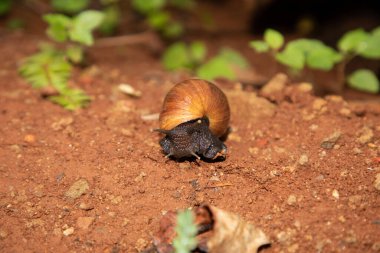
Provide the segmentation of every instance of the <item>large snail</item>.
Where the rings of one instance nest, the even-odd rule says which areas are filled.
[[[227,148],[219,138],[226,133],[229,124],[230,116],[230,110],[227,98],[223,92],[216,86],[210,82],[198,79],[191,79],[176,84],[168,93],[165,98],[162,111],[159,118],[160,129],[156,130],[167,135],[159,142],[162,148],[167,157],[181,158],[194,156],[198,159],[202,156],[209,159],[214,159],[220,155],[224,156],[227,152]]]

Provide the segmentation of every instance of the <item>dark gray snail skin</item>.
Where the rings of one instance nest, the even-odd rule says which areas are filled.
[[[195,156],[198,160],[201,156],[208,159],[214,159],[219,156],[224,156],[227,151],[227,147],[219,138],[212,134],[209,128],[209,121],[206,117],[203,118],[192,120],[181,124],[171,130],[164,130],[158,129],[157,131],[165,134],[166,136],[160,140],[160,144],[167,157],[178,159]]]

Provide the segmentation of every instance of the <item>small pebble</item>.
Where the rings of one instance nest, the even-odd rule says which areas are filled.
[[[78,180],[72,184],[68,191],[66,191],[65,196],[74,199],[78,198],[81,196],[89,189],[89,185],[86,179],[80,179]]]
[[[68,228],[63,231],[63,235],[66,236],[72,235],[74,232],[74,227],[70,227]]]
[[[35,136],[31,134],[27,134],[26,136],[25,134],[24,140],[25,142],[30,143],[34,143],[36,141],[36,137]]]
[[[339,193],[335,188],[332,192],[332,196],[337,200],[339,199]]]
[[[305,154],[304,154],[300,156],[298,163],[301,165],[306,165],[308,163],[309,159],[307,155]]]
[[[89,228],[92,223],[94,222],[95,218],[93,217],[80,217],[77,219],[77,223],[76,223],[78,228],[83,229],[85,230]]]
[[[287,200],[287,204],[291,206],[294,206],[292,205],[296,204],[297,200],[297,197],[295,195],[291,194],[291,196],[290,194]]]
[[[376,189],[380,191],[380,173],[379,173],[377,174],[376,174],[374,183],[373,184]]]

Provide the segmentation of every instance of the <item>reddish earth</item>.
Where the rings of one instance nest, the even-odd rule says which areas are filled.
[[[173,84],[184,79],[186,75],[164,72],[159,62],[146,48],[137,46],[90,50],[91,67],[75,74],[71,81],[91,95],[93,100],[89,107],[75,112],[70,112],[40,97],[39,91],[32,89],[16,72],[20,60],[34,52],[39,41],[43,36],[32,36],[25,33],[7,33],[1,37],[0,89],[0,248],[5,252],[137,252],[149,246],[163,212],[208,203],[240,215],[264,230],[273,243],[261,252],[380,252],[380,100],[346,102],[338,95],[318,98],[295,86],[286,88],[272,97],[272,102],[253,91],[230,82],[216,82],[227,94],[232,109],[231,132],[225,141],[230,153],[226,160],[213,163],[188,161],[178,162],[164,158],[158,143],[161,136],[151,130],[158,127],[158,120],[150,120],[143,116],[159,113],[165,94]],[[143,92],[141,98],[130,98],[116,90],[119,83],[128,83]],[[83,195],[73,197],[68,191],[77,180],[85,187]]]

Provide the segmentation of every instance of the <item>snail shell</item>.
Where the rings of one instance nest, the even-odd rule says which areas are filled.
[[[164,101],[163,108],[159,118],[160,125],[160,129],[165,130],[170,130],[183,123],[200,118],[207,117],[210,123],[209,129],[215,136],[220,137],[225,133],[228,127],[230,118],[230,110],[228,101],[225,95],[217,86],[210,82],[199,79],[190,79],[177,84],[168,92]]]

